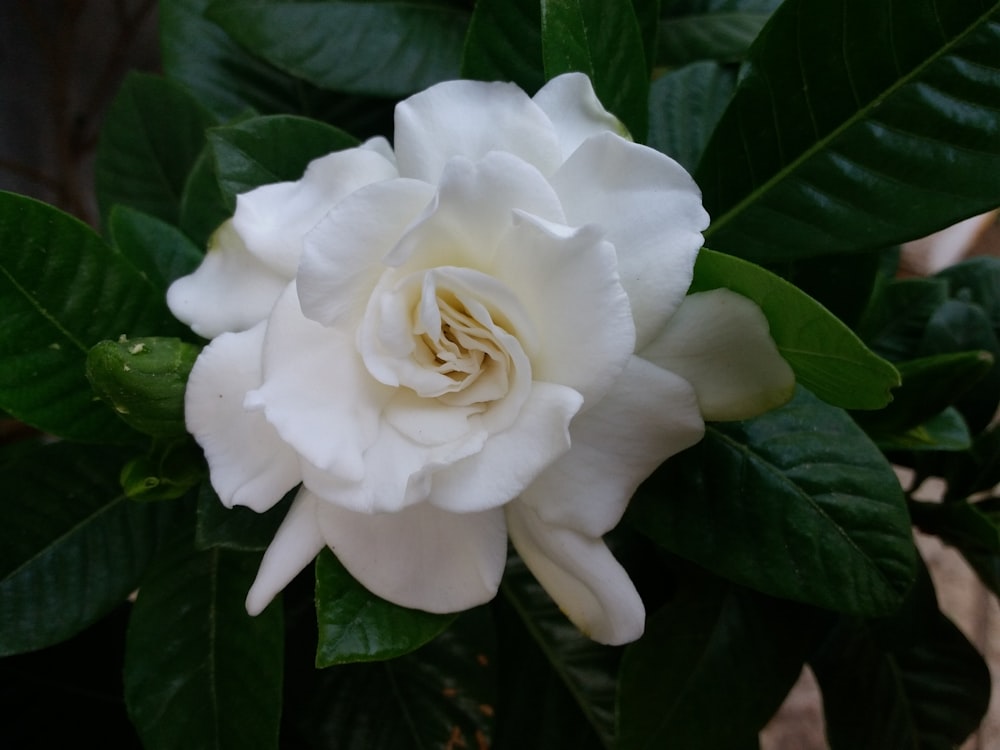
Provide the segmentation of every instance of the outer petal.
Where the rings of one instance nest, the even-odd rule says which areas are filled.
[[[611,391],[593,408],[577,417],[570,427],[572,448],[548,468],[521,496],[521,501],[535,511],[543,522],[574,529],[589,537],[599,537],[617,525],[636,487],[665,459],[699,442],[705,432],[693,389],[685,380],[634,356]]]
[[[689,174],[675,161],[654,150],[608,133],[587,139],[550,180],[561,197],[569,224],[597,223],[607,230],[607,237],[617,248],[621,282],[629,297],[636,325],[637,349],[648,343],[682,301],[692,278],[695,257],[702,244],[701,231],[708,227],[708,216],[701,204],[701,193]]]
[[[395,110],[395,150],[401,176],[437,183],[447,161],[456,155],[475,161],[492,151],[508,152],[534,165],[547,175],[561,162],[560,146],[550,119],[522,90],[513,84],[496,82],[490,83],[461,80],[438,84],[400,103]]]
[[[440,613],[461,611],[489,601],[495,596],[505,563],[506,551],[506,534],[503,511],[498,509],[477,513],[453,514],[424,503],[393,513],[373,515],[353,512],[324,502],[319,509],[320,526],[327,543],[351,574],[376,595],[402,606]]]
[[[177,279],[167,290],[167,303],[172,313],[203,337],[212,338],[224,332],[246,330],[266,318],[276,300],[291,278],[275,271],[250,253],[234,229],[231,220],[224,223],[210,238],[207,256],[193,274]]]
[[[689,295],[658,336],[639,355],[679,375],[694,386],[702,414],[706,420],[735,420],[749,418],[786,403],[793,395],[795,380],[794,374],[770,337],[768,323],[759,307],[748,299],[727,289],[719,289]]]
[[[627,573],[600,538],[594,538],[570,529],[550,525],[541,520],[528,506],[516,501],[505,507],[510,539],[525,563],[558,606],[583,633],[596,641],[611,645],[619,645],[638,639],[644,630],[645,611],[643,603]]]
[[[458,512],[476,511],[503,505],[516,497],[550,464],[570,448],[568,425],[582,404],[582,396],[566,386],[536,382],[518,418],[510,428],[489,437],[481,451],[434,474],[430,502],[442,509]]]
[[[212,484],[225,506],[244,505],[258,512],[266,510],[279,501],[285,493],[301,481],[297,456],[260,413],[248,411],[242,406],[246,392],[260,384],[262,351],[265,327],[262,323],[244,333],[219,335],[201,352],[190,375],[185,396],[185,414],[188,428],[204,450],[209,464]]]
[[[301,180],[266,185],[238,196],[233,222],[249,250],[269,266],[290,279],[295,275],[302,249],[302,239],[336,203],[362,186],[398,176],[395,166],[381,151],[381,147],[361,147],[332,153],[311,162]]]
[[[605,109],[596,96],[590,79],[583,73],[566,73],[550,80],[534,95],[533,100],[552,120],[559,138],[563,159],[567,158],[584,140],[599,133],[610,132],[623,136],[628,134],[622,122]]]
[[[317,498],[303,488],[298,494],[262,559],[256,578],[247,595],[246,606],[248,613],[253,616],[259,614],[286,585],[315,558],[322,549],[325,543],[320,531],[317,516]]]

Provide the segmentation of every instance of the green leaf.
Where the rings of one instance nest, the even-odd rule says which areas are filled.
[[[495,639],[487,611],[480,608],[465,613],[447,630],[419,650],[391,661],[335,666],[316,673],[317,678],[307,695],[299,719],[305,736],[319,739],[320,746],[345,750],[398,750],[402,748],[481,748],[491,747],[493,715],[496,710]]]
[[[819,304],[791,284],[748,262],[703,248],[699,254],[690,291],[694,292],[723,287],[728,288],[756,302],[768,319],[771,335],[782,355],[793,369],[798,381],[830,404],[850,409],[878,409],[890,401],[890,388],[899,384],[899,376],[894,367],[870,351],[852,331]]]
[[[828,739],[832,750],[907,750],[917,747],[942,750],[959,746],[978,725],[987,708],[990,690],[990,675],[982,658],[954,625],[938,609],[929,575],[922,569],[917,585],[903,608],[890,619],[866,623],[845,619],[810,663],[822,688]]]
[[[211,236],[225,220],[231,217],[233,212],[223,195],[216,176],[213,156],[211,147],[207,144],[197,159],[187,179],[181,198],[179,226],[192,240],[198,248],[204,251]]]
[[[134,208],[173,224],[178,223],[181,196],[188,175],[205,141],[204,130],[214,123],[213,117],[179,86],[169,80],[148,74],[129,73],[108,111],[97,150],[95,169],[96,189],[102,216],[106,222],[112,206],[119,204]]]
[[[0,409],[42,430],[69,439],[85,442],[128,442],[137,439],[104,405],[96,401],[83,371],[87,352],[98,341],[123,335],[171,334],[184,329],[167,311],[162,292],[125,257],[107,245],[87,226],[54,208],[25,197],[0,192],[0,317],[4,322],[0,336]]]
[[[642,36],[631,0],[541,0],[542,48],[546,78],[550,79],[567,72],[578,71],[588,75],[601,102],[624,123],[636,141],[645,142],[648,126],[649,73],[643,50]]]
[[[937,535],[945,542],[964,551],[992,554],[1000,554],[1000,517],[994,499],[992,508],[984,503],[972,503],[963,501],[947,503],[911,501],[910,508],[914,523],[924,533]]]
[[[540,0],[479,0],[475,3],[466,38],[461,68],[461,77],[489,81],[496,80],[513,82],[532,95],[544,84],[545,78],[542,55]]]
[[[248,508],[239,506],[226,509],[208,481],[202,483],[198,493],[197,510],[196,546],[203,550],[215,547],[246,551],[263,550],[267,548],[288,511],[297,490],[290,491],[280,502],[264,513],[258,513]]]
[[[942,278],[895,280],[886,285],[860,325],[860,334],[875,352],[893,361],[914,360],[920,356],[920,344],[928,321],[935,311],[948,299],[949,285]]]
[[[942,279],[948,282],[950,298],[973,303],[983,308],[994,329],[1000,329],[1000,258],[990,257],[975,257],[946,268],[935,274],[935,278]]]
[[[776,711],[799,676],[823,618],[815,612],[788,602],[771,599],[714,578],[690,572],[679,595],[650,618],[643,638],[627,647],[622,663],[618,699],[618,749],[631,750],[672,747],[723,750],[748,746]],[[719,721],[720,696],[724,696],[725,721]]]
[[[329,550],[324,548],[316,562],[316,605],[319,633],[315,663],[319,667],[363,661],[379,661],[394,658],[413,651],[439,635],[455,618],[454,614],[441,615],[402,607],[384,600],[371,593],[353,578]]]
[[[154,440],[148,452],[132,459],[122,468],[119,479],[126,496],[131,500],[145,502],[177,499],[184,496],[205,478],[204,453],[192,438],[171,441]]]
[[[139,592],[128,628],[124,669],[125,697],[129,714],[146,748],[157,750],[198,747],[213,748],[277,748],[282,695],[283,651],[283,619],[280,604],[271,606],[255,618],[247,615],[243,601],[256,573],[260,556],[219,550],[195,552],[182,543],[155,563]]]
[[[679,0],[666,0],[664,7],[667,16],[661,19],[659,27],[658,61],[661,65],[676,66],[702,60],[725,61],[729,62],[742,60],[773,11],[780,4],[780,0]]]
[[[283,115],[275,115],[248,119],[231,126],[216,128],[209,132],[209,140],[215,163],[215,170],[224,199],[228,201],[231,208],[235,208],[235,196],[265,184],[300,179],[310,161],[329,153],[358,145],[357,139],[332,126],[305,118]]]
[[[967,424],[959,411],[954,408],[949,408],[919,424],[899,432],[884,433],[876,430],[869,430],[869,436],[883,452],[898,451],[945,451],[952,452],[965,451],[971,446],[972,440]]]
[[[119,486],[118,476],[125,454],[108,448],[56,443],[25,452],[0,471],[0,482],[4,488],[4,500],[0,504],[0,656],[29,651],[57,644],[81,631],[120,604],[135,589],[173,516],[174,509],[161,505],[141,505],[127,501]]]
[[[112,243],[136,268],[141,274],[164,293],[172,281],[193,271],[201,262],[203,254],[184,233],[172,225],[126,206],[118,205],[112,209],[109,218],[109,229]]]
[[[501,588],[504,597],[513,607],[532,637],[544,653],[549,664],[569,691],[586,720],[606,747],[612,747],[614,738],[614,707],[617,667],[619,656],[618,650],[598,644],[586,637],[571,623],[537,582],[520,559],[512,556],[508,562]]]
[[[241,45],[285,72],[325,89],[385,96],[406,96],[438,82],[459,77],[463,42],[469,21],[469,12],[448,6],[402,2],[259,2],[244,0],[217,0],[210,4],[207,17],[222,27]]]
[[[1000,10],[999,0],[922,0],[910,4],[887,0],[847,3],[837,0],[785,0],[755,42],[732,102],[719,124],[696,174],[712,221],[705,240],[719,250],[762,261],[872,249],[919,237],[1000,204],[1000,149],[996,103],[1000,98]]]
[[[735,83],[734,73],[713,62],[700,62],[665,74],[651,83],[649,97],[649,126],[648,145],[674,158],[690,172],[694,171],[714,128],[730,100]]]
[[[767,594],[845,612],[867,615],[887,614],[900,604],[914,578],[915,558],[909,519],[899,483],[889,463],[844,411],[825,404],[801,388],[790,404],[748,421],[709,425],[703,442],[672,459],[646,482],[630,506],[629,515],[635,528],[671,552],[695,562],[725,578]]]

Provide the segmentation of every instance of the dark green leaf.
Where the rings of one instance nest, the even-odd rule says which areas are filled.
[[[21,196],[0,192],[0,317],[4,322],[0,336],[0,407],[20,420],[61,437],[86,442],[128,442],[138,437],[122,425],[112,412],[95,399],[83,370],[88,349],[99,341],[124,335],[177,334],[184,329],[167,311],[162,292],[125,257],[104,243],[89,227],[51,207]]]
[[[978,492],[991,489],[1000,482],[1000,426],[994,425],[976,436],[970,450],[960,456],[947,476],[949,498],[960,499]]]
[[[668,550],[735,582],[772,595],[840,611],[868,615],[885,614],[897,608],[913,580],[915,561],[909,518],[899,484],[889,463],[846,414],[800,389],[790,404],[749,421],[709,425],[704,441],[671,460],[647,481],[632,503],[629,514],[635,527]]]
[[[545,82],[542,54],[540,0],[478,0],[475,4],[465,43],[461,72],[463,77],[488,81],[495,80],[512,81],[532,96]]]
[[[699,252],[690,292],[725,287],[756,302],[767,317],[771,334],[783,356],[794,370],[798,382],[829,403],[845,408],[876,409],[885,405],[891,397],[888,391],[899,383],[899,375],[891,365],[871,352],[852,331],[819,304],[791,284],[757,266],[730,256],[704,249]]]
[[[119,204],[129,206],[173,224],[178,223],[181,197],[187,177],[205,142],[204,130],[214,123],[212,116],[178,85],[166,79],[146,74],[131,73],[122,85],[107,114],[97,152],[95,183],[102,216],[106,221],[112,206]]]
[[[926,571],[922,571],[914,590],[901,610],[891,619],[869,622],[845,619],[811,662],[823,693],[830,750],[908,750],[918,748],[945,750],[959,746],[979,724],[988,704],[991,679],[982,658],[961,633],[938,609],[932,585]]]
[[[211,148],[207,145],[196,161],[185,184],[181,200],[179,226],[202,251],[207,247],[210,237],[224,221],[231,217],[233,211],[224,198],[216,177]]]
[[[248,508],[239,506],[226,508],[208,482],[203,482],[198,493],[197,510],[196,545],[200,550],[216,547],[244,551],[265,550],[270,543],[293,501],[296,490],[290,492],[276,505],[264,513],[258,513]]]
[[[920,357],[919,347],[927,322],[931,316],[948,298],[949,284],[941,278],[894,280],[883,288],[877,300],[860,325],[861,336],[875,352],[893,361],[903,361]]]
[[[280,604],[274,604],[255,618],[247,615],[243,602],[257,570],[259,555],[216,550],[195,553],[183,543],[157,561],[141,587],[129,625],[124,670],[125,696],[130,716],[146,748],[157,750],[188,748],[277,748],[282,689],[283,655],[283,620]]]
[[[936,274],[935,278],[942,279],[948,282],[950,297],[957,300],[974,303],[982,308],[987,315],[994,329],[1000,329],[1000,258],[990,257],[978,257],[969,259],[944,269]]]
[[[119,475],[122,488],[129,499],[143,502],[173,500],[184,496],[205,478],[204,454],[191,438],[171,441],[154,441],[149,451],[127,462]]]
[[[210,5],[207,16],[222,27],[241,45],[286,72],[322,88],[346,92],[390,96],[406,96],[441,81],[457,78],[459,74],[463,42],[469,21],[469,12],[447,6],[401,2],[257,2],[245,0],[217,0]]]
[[[700,60],[737,61],[744,58],[750,46],[781,0],[668,0],[664,3],[665,17],[659,22],[659,64],[670,66],[681,65]]]
[[[695,575],[686,581],[679,596],[649,618],[645,635],[627,648],[622,664],[618,702],[619,749],[632,750],[674,747],[704,750],[727,750],[748,745],[774,714],[797,679],[824,618],[800,606],[772,599],[707,576]],[[724,696],[725,721],[719,721],[720,696]]]
[[[950,502],[946,503],[910,501],[910,509],[914,523],[921,531],[939,536],[943,541],[964,551],[992,554],[1000,554],[1000,516],[994,508],[992,513],[984,512],[980,504],[967,502]]]
[[[215,128],[209,132],[209,139],[215,162],[215,170],[224,199],[228,200],[231,207],[235,208],[235,196],[265,184],[300,179],[310,161],[323,155],[358,145],[357,139],[329,125],[300,117],[276,115],[249,119],[230,126]]]
[[[440,634],[455,619],[455,615],[439,615],[398,606],[382,599],[371,593],[353,578],[329,550],[323,550],[316,562],[316,605],[319,635],[317,644],[316,665],[322,667],[361,661],[380,661],[397,657],[415,650]]]
[[[875,430],[869,431],[869,435],[880,449],[886,452],[895,451],[941,451],[952,452],[965,451],[971,446],[972,440],[967,424],[959,411],[954,408],[947,408],[922,423],[901,431],[886,433]]]
[[[713,221],[705,238],[714,248],[758,260],[775,260],[877,248],[924,235],[1000,204],[1000,147],[996,103],[1000,97],[1000,3],[996,0],[924,0],[908,3],[875,0],[851,4],[836,0],[787,0],[776,11],[754,45],[734,99],[715,132],[696,175]]]
[[[647,64],[647,70],[651,70],[655,65],[657,58],[659,35],[659,21],[661,6],[661,0],[630,0],[641,32],[645,60]]]
[[[645,142],[648,126],[649,73],[643,49],[642,35],[630,0],[541,0],[542,50],[546,77],[550,79],[567,72],[578,71],[588,75],[598,97],[607,109],[621,119],[636,141]]]
[[[119,205],[112,209],[109,219],[109,229],[112,242],[143,276],[165,293],[170,283],[181,276],[191,273],[201,262],[203,255],[197,246],[177,228],[158,219],[131,208]]]
[[[172,517],[173,509],[162,505],[141,505],[127,501],[120,488],[117,477],[126,454],[112,449],[59,443],[47,445],[23,454],[0,472],[5,499],[0,504],[0,656],[47,647],[73,636],[123,602],[137,586]]]

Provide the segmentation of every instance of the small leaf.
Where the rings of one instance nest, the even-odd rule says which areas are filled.
[[[256,573],[259,556],[218,550],[194,552],[182,543],[157,561],[140,589],[129,624],[124,668],[125,696],[129,714],[146,749],[167,750],[196,747],[225,748],[277,748],[282,692],[283,654],[283,622],[281,606],[271,606],[255,618],[248,616],[243,601]]]
[[[122,488],[129,499],[144,502],[178,499],[185,495],[203,479],[205,474],[204,454],[191,438],[165,442],[154,441],[149,451],[131,460],[122,468],[119,478]]]
[[[695,562],[725,578],[770,595],[850,613],[876,615],[893,612],[912,584],[916,560],[908,515],[901,488],[890,465],[845,412],[825,404],[801,388],[790,404],[748,421],[709,425],[704,441],[669,461],[645,483],[631,504],[628,516],[635,528],[671,552]]]
[[[176,227],[161,220],[126,206],[119,205],[110,210],[109,229],[113,244],[136,268],[141,274],[164,293],[172,281],[193,271],[202,260],[203,254],[195,244]]]
[[[324,549],[316,561],[316,604],[319,634],[316,657],[316,666],[321,667],[360,661],[379,661],[394,658],[413,651],[439,635],[455,618],[454,614],[440,615],[402,607],[381,599],[367,590],[352,577],[329,550]]]
[[[870,351],[853,332],[824,308],[794,286],[774,275],[748,262],[703,248],[698,257],[690,292],[726,287],[758,303],[768,320],[771,334],[782,354],[794,371],[798,382],[831,404],[851,409],[878,409],[890,401],[890,388],[899,384],[899,376],[894,367]]]
[[[512,81],[532,96],[545,82],[542,52],[540,2],[535,0],[479,0],[475,3],[465,43],[461,71],[462,77],[487,81]]]
[[[945,451],[952,452],[965,451],[971,446],[972,440],[966,421],[957,409],[947,408],[938,414],[917,425],[900,432],[886,433],[870,430],[869,435],[879,448],[884,452],[897,451]]]

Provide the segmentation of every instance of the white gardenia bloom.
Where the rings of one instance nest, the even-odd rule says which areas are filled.
[[[617,645],[641,636],[644,607],[629,577],[601,539],[619,521],[634,490],[663,460],[701,440],[705,419],[737,419],[757,414],[790,398],[794,376],[775,348],[762,313],[750,300],[724,290],[685,296],[708,219],[694,181],[675,161],[623,137],[621,124],[600,105],[585,75],[569,74],[551,80],[533,99],[511,84],[458,81],[438,84],[396,107],[394,150],[382,138],[315,160],[298,182],[268,185],[239,196],[235,216],[216,233],[203,266],[171,287],[167,298],[174,314],[211,340],[192,370],[186,397],[186,423],[207,454],[213,485],[224,503],[265,511],[298,484],[297,498],[267,551],[246,605],[256,615],[326,545],[371,592],[400,605],[435,612],[460,611],[493,598],[504,568],[508,536],[535,576],[570,619],[594,640]]]

